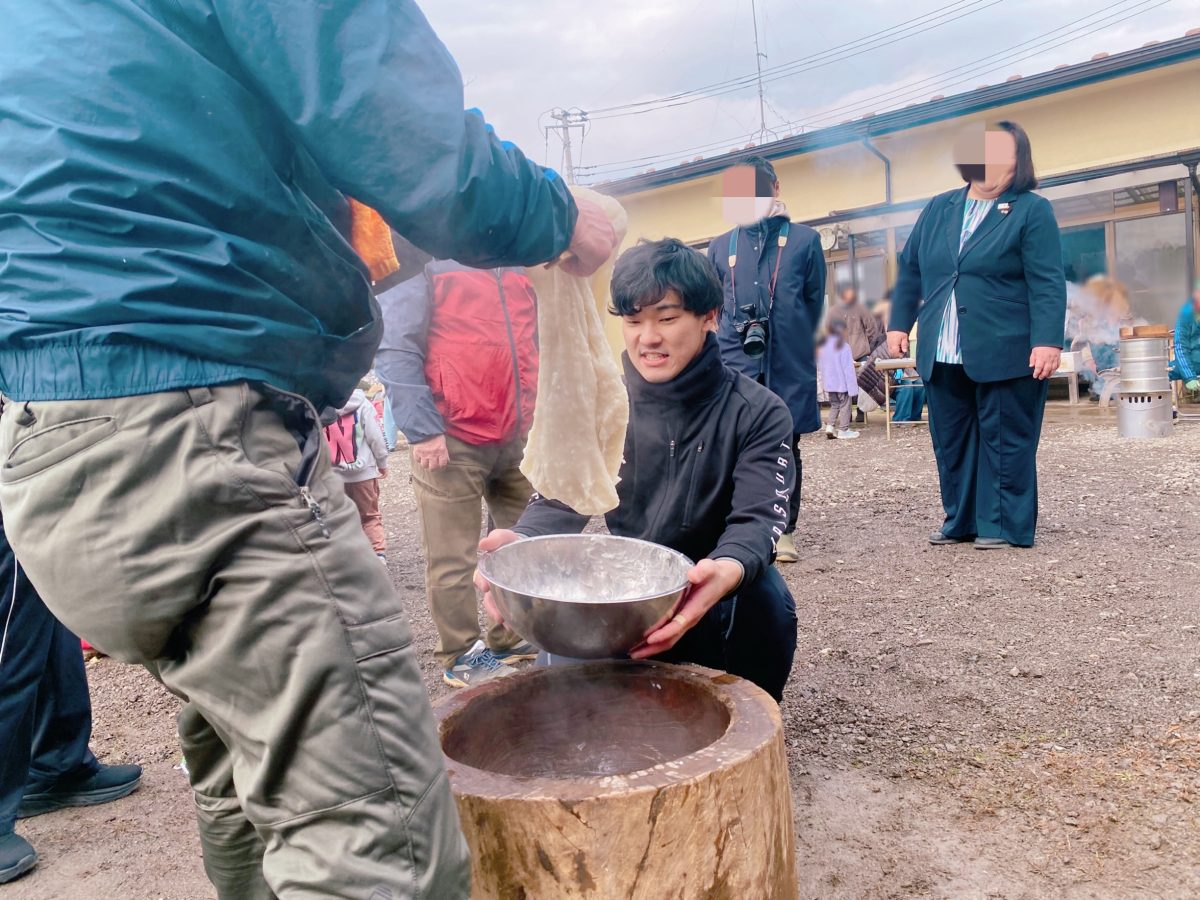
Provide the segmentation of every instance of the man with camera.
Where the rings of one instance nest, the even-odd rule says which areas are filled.
[[[780,196],[780,185],[772,164],[763,157],[750,157],[725,174],[726,210],[736,227],[712,240],[707,253],[722,282],[725,301],[718,336],[724,363],[765,385],[786,403],[793,421],[792,453],[794,457],[796,482],[791,497],[787,530],[777,543],[777,561],[794,563],[798,558],[793,536],[800,506],[802,468],[798,443],[800,435],[820,429],[820,415],[817,402],[814,333],[821,320],[827,267],[816,230],[791,222]]]

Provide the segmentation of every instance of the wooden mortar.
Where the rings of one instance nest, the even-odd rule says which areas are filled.
[[[781,720],[776,702],[750,682],[714,670],[646,662],[605,662],[534,669],[446,697],[436,707],[443,749],[464,832],[472,853],[473,897],[477,900],[792,900],[797,896],[791,799]]]

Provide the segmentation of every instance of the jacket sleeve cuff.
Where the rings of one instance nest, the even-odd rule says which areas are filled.
[[[444,431],[436,431],[426,432],[418,428],[406,427],[398,428],[410,445],[422,443],[431,439],[435,438],[444,434]]]
[[[770,563],[770,559],[764,560],[759,552],[737,543],[721,543],[708,556],[713,559],[728,559],[739,563],[743,569],[742,584],[756,580]]]
[[[718,556],[713,558],[716,561],[728,561],[738,565],[742,573],[738,581],[733,590],[736,591],[745,583],[745,566],[741,561],[729,556]]]

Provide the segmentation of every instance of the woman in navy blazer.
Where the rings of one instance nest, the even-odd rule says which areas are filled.
[[[1036,185],[1029,138],[1017,124],[1002,122],[982,135],[973,154],[959,149],[955,156],[966,186],[935,197],[921,213],[902,254],[890,317],[888,343],[893,356],[907,356],[909,331],[919,323],[917,367],[926,385],[931,434],[939,471],[945,523],[928,537],[934,545],[973,541],[978,549],[1033,545],[1037,518],[1036,458],[1049,377],[1058,369],[1064,334],[1066,293],[1058,227],[1049,201],[1031,192]]]

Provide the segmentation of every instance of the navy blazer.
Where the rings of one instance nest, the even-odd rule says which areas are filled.
[[[922,211],[901,256],[888,330],[909,332],[918,323],[917,370],[926,381],[931,377],[946,302],[953,290],[958,308],[961,351],[966,374],[975,382],[994,382],[1030,375],[1030,351],[1037,346],[1063,347],[1066,307],[1066,290],[1058,227],[1049,201],[1035,193],[1007,193],[1001,196],[960,252],[959,245],[967,186],[936,196]]]
[[[738,230],[736,297],[728,263],[731,230],[712,240],[707,253],[723,285],[724,306],[717,336],[725,364],[755,380],[760,380],[788,406],[796,435],[820,429],[820,413],[817,401],[814,334],[822,320],[826,275],[826,263],[817,232],[804,224],[792,223],[782,256],[770,320],[767,353],[759,359],[750,359],[742,350],[741,336],[736,332],[735,323],[746,319],[739,309],[754,304],[760,316],[768,313],[769,284],[774,270],[778,232],[785,218],[779,215]]]

